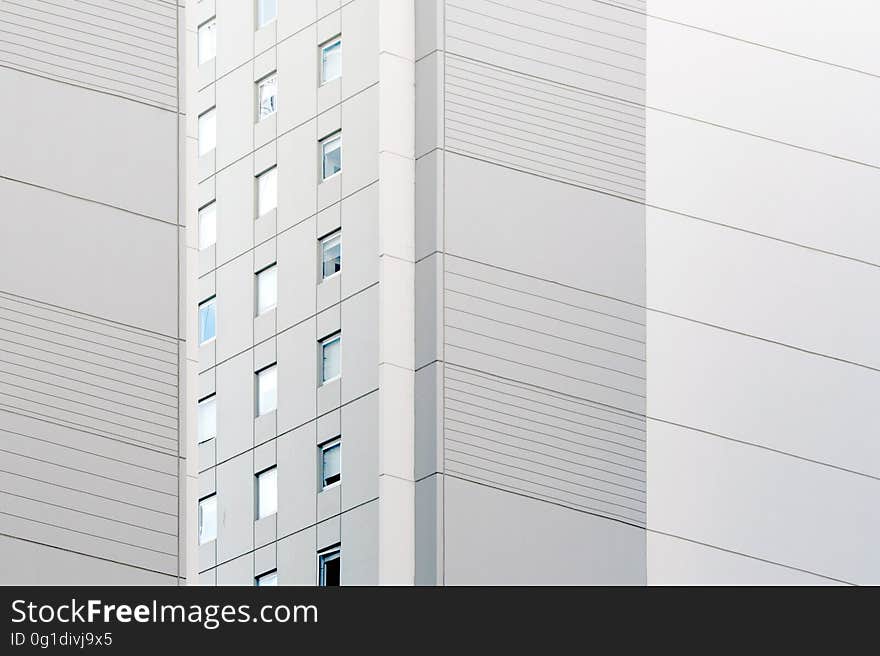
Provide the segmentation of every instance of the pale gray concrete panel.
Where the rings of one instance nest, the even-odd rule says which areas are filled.
[[[215,0],[216,6],[216,13],[219,28],[216,67],[218,77],[224,75],[253,58],[254,52],[254,34],[256,13],[252,3],[246,3],[239,0]]]
[[[343,258],[340,294],[343,299],[371,285],[377,283],[379,278],[378,251],[378,201],[379,189],[378,184],[374,184],[342,200],[341,205],[342,248]]]
[[[645,296],[644,209],[638,205],[591,191],[530,175],[450,153],[446,155],[445,176],[446,251],[451,254],[643,305]],[[559,247],[566,243],[578,243],[580,257],[558,257]],[[542,217],[538,224],[534,217]]]
[[[646,580],[646,541],[644,529],[607,519],[447,476],[445,482],[444,544],[445,556],[445,584],[450,585],[526,585],[543,584],[572,585],[643,585]]]
[[[277,339],[278,359],[278,382],[279,398],[285,400],[279,405],[277,413],[278,432],[283,433],[315,418],[317,403],[317,345],[315,333],[315,322],[313,319],[302,322],[280,334]]]
[[[791,568],[678,538],[649,531],[647,537],[647,559],[648,585],[757,585],[761,586],[778,585],[802,585],[806,586],[825,585],[843,585],[835,581]]]
[[[651,53],[647,66],[651,82],[650,106],[807,148],[873,165],[880,163],[880,137],[872,128],[873,109],[880,101],[880,85],[873,76],[793,56],[664,21],[649,19]],[[712,53],[712,57],[680,57],[683,51]]]
[[[277,325],[279,330],[283,330],[314,315],[316,311],[316,294],[314,286],[316,284],[318,248],[315,237],[315,219],[309,219],[296,225],[278,236],[278,294]]]
[[[255,383],[251,352],[246,352],[218,365],[216,370],[217,382],[217,435],[216,439],[217,461],[223,461],[251,449],[253,445],[255,405]]]
[[[442,254],[434,254],[416,263],[415,270],[415,367],[419,368],[443,357],[443,334],[444,308],[443,289],[444,275],[443,266],[444,262]]]
[[[255,204],[254,195],[255,184],[252,169],[252,157],[246,157],[219,172],[216,177],[217,189],[217,229],[216,262],[222,264],[253,248],[253,220]]]
[[[278,140],[278,165],[280,171],[285,171],[286,184],[279,185],[278,196],[278,227],[281,231],[317,213],[317,197],[316,186],[318,182],[317,121],[310,121],[280,136]]]
[[[341,517],[340,541],[342,545],[341,556],[341,581],[343,585],[379,585],[379,562],[378,553],[379,545],[378,524],[379,520],[377,500],[345,512]]]
[[[5,176],[174,223],[177,219],[176,123],[175,114],[142,104],[16,71],[0,67],[0,83],[12,97],[29,98],[28,102],[9,102],[4,104],[4,120],[0,130],[0,140],[4,145],[0,160],[0,171]],[[41,143],[52,144],[51,149],[34,146]],[[67,111],[57,112],[63,106]]]
[[[440,546],[442,543],[442,507],[440,500],[442,493],[442,480],[440,475],[435,474],[416,482],[415,491],[415,509],[416,521],[415,554],[416,562],[415,585],[441,585],[442,563]]]
[[[216,82],[217,134],[222,136],[217,139],[216,166],[221,169],[254,150],[254,125],[256,114],[256,94],[251,65],[245,65],[231,71]]]
[[[278,542],[278,562],[279,584],[284,585],[314,586],[317,582],[317,562],[315,546],[316,538],[316,531],[315,527],[310,527],[287,537]]]
[[[415,26],[416,34],[415,55],[418,60],[436,49],[443,49],[443,10],[444,2],[440,0],[415,0]]]
[[[254,550],[254,485],[252,452],[248,452],[221,463],[217,468],[217,557],[220,564]],[[253,573],[252,562],[247,572]]]
[[[432,363],[415,372],[415,441],[414,474],[416,481],[442,469],[443,431],[442,423],[444,403],[443,395],[444,387],[442,363]]]
[[[340,28],[343,36],[342,91],[343,97],[348,97],[377,82],[379,77],[378,62],[379,42],[378,38],[379,20],[378,16],[379,8],[378,3],[367,0],[355,0],[344,4],[341,10]]]
[[[650,208],[647,218],[648,268],[651,272],[651,308],[688,317],[807,350],[874,367],[880,369],[880,344],[875,330],[880,323],[880,305],[866,301],[880,296],[880,268],[839,258]]]
[[[277,50],[279,79],[280,83],[277,122],[279,133],[285,132],[307,121],[315,116],[317,99],[316,91],[318,84],[318,46],[315,27],[312,25],[304,28],[278,44]]]
[[[341,109],[342,151],[341,194],[347,196],[373,182],[379,177],[378,153],[378,106],[379,90],[378,86],[373,86],[343,102]]]
[[[722,33],[731,37],[756,42],[767,47],[785,50],[798,55],[813,57],[836,65],[852,67],[875,74],[880,74],[880,49],[873,26],[880,22],[880,7],[870,0],[853,0],[843,3],[827,0],[804,3],[797,0],[778,0],[770,4],[759,0],[748,0],[732,3],[721,0],[668,0],[661,3],[653,3],[650,9],[652,15]],[[814,29],[821,24],[821,30]]]
[[[378,390],[341,408],[342,463],[341,494],[341,510],[345,512],[351,508],[376,498],[379,494],[378,481],[378,394]]]
[[[373,286],[342,302],[341,324],[342,332],[342,345],[341,402],[346,403],[377,388],[379,384],[378,375],[379,352],[378,287]]]
[[[878,264],[880,259],[876,245],[880,239],[880,226],[875,219],[880,211],[880,173],[876,169],[724,129],[684,118],[649,110],[647,123],[650,175],[648,182],[648,200],[654,206],[781,239]]]
[[[228,562],[222,563],[216,568],[217,576],[217,585],[224,586],[254,586],[254,557],[253,553],[249,553]]]
[[[649,462],[650,508],[649,528],[851,583],[876,584],[880,577],[880,563],[872,550],[853,546],[876,544],[880,536],[875,512],[880,498],[880,481],[789,456],[649,420],[651,455]],[[687,476],[680,475],[683,468],[689,472]]]
[[[174,226],[17,182],[0,179],[0,201],[5,209],[3,223],[4,238],[0,244],[0,275],[4,290],[42,301],[170,336],[177,335],[177,234]],[[42,261],[54,263],[51,268],[33,267],[36,252]],[[58,285],[58,271],[64,271],[65,285]],[[44,238],[48,231],[53,239]]]
[[[216,273],[216,289],[217,303],[216,322],[217,326],[216,351],[216,359],[221,362],[253,346],[253,339],[255,304],[255,280],[253,272],[253,253],[249,252],[221,266]]]
[[[441,152],[435,151],[418,158],[415,165],[416,184],[415,197],[415,258],[419,260],[436,251],[442,250],[444,242],[443,231],[444,203],[443,176],[443,156]]]
[[[0,577],[6,585],[59,585],[78,586],[111,585],[127,586],[138,585],[178,585],[176,577],[64,550],[7,536],[0,536],[0,550],[3,554],[0,564]]]
[[[444,61],[443,54],[434,52],[417,61],[415,67],[415,101],[416,105],[415,124],[415,157],[420,157],[432,150],[443,145],[443,104],[442,100],[443,88],[443,69]]]
[[[288,535],[314,525],[316,520],[317,468],[317,450],[315,442],[315,423],[313,422],[279,437],[277,443],[278,489],[279,500],[283,500],[278,509],[278,535]]]
[[[650,334],[648,358],[648,416],[711,432],[874,476],[880,475],[880,443],[865,437],[878,434],[880,419],[873,410],[880,387],[880,374],[872,370],[649,311],[648,322]]]

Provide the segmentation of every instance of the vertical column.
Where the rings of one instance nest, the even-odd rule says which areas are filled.
[[[415,161],[414,157],[415,107],[415,13],[413,0],[379,0],[379,130],[378,149],[380,180],[379,185],[379,386],[379,584],[408,585],[414,584],[415,566],[414,428],[415,288]]]

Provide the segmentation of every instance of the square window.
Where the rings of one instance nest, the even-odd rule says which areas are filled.
[[[262,416],[277,409],[277,369],[276,364],[257,372],[257,415]]]
[[[277,570],[273,570],[256,577],[255,582],[256,586],[260,587],[271,586],[278,586],[278,581]]]
[[[272,467],[256,475],[257,509],[257,518],[260,519],[267,517],[277,512],[277,467]]]
[[[341,373],[341,335],[338,334],[321,341],[321,380],[322,384],[333,380],[339,377]]]
[[[336,439],[321,446],[321,489],[325,489],[341,482],[341,439]]]
[[[207,21],[198,27],[197,40],[198,38],[198,60],[199,66],[216,57],[216,18],[212,18]]]
[[[216,202],[211,203],[200,209],[198,215],[198,233],[199,249],[202,250],[208,248],[216,243]]]
[[[326,179],[341,171],[341,134],[338,133],[321,141],[321,157],[322,179]]]
[[[257,316],[276,307],[277,301],[277,266],[274,264],[264,269],[256,274]]]
[[[257,176],[257,217],[261,217],[277,207],[277,167],[272,167]]]
[[[341,269],[341,232],[337,231],[321,240],[321,255],[322,279],[326,279],[338,273]]]
[[[319,554],[319,586],[341,586],[340,576],[341,554],[339,547]]]
[[[276,19],[277,15],[277,0],[257,0],[257,14],[258,26],[261,27]]]
[[[202,344],[208,342],[216,337],[216,297],[211,297],[199,305],[199,343]]]
[[[198,442],[201,443],[216,437],[216,398],[214,394],[203,399],[198,402]]]
[[[342,63],[341,38],[338,37],[328,42],[321,47],[321,84],[331,81],[340,77]]]
[[[216,109],[212,108],[198,116],[198,151],[200,157],[215,149],[216,145]]]
[[[198,511],[198,534],[199,544],[204,544],[216,539],[217,535],[217,498],[215,493],[204,498],[200,499]]]
[[[275,113],[277,109],[277,74],[273,73],[257,82],[258,98],[258,120],[262,120],[267,117]]]

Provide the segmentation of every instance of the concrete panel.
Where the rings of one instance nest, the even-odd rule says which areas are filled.
[[[378,564],[378,500],[367,504],[345,512],[341,517],[341,581],[343,585],[379,585]]]
[[[253,531],[254,509],[253,453],[246,453],[221,463],[217,468],[217,493],[218,505],[217,558],[220,563],[233,559],[254,549],[254,535]],[[252,561],[247,569],[248,575],[252,577],[253,567]]]
[[[278,489],[279,499],[284,501],[278,507],[278,534],[282,536],[297,532],[315,524],[316,520],[317,466],[316,462],[315,423],[310,423],[304,426],[279,437],[277,443]]]
[[[341,411],[342,459],[342,512],[374,499],[378,496],[378,392],[374,392],[343,407]]]
[[[216,273],[217,317],[217,326],[216,357],[221,362],[252,347],[254,342],[254,331],[255,283],[253,273],[253,253],[249,252],[219,267]]]
[[[254,394],[254,375],[251,352],[246,352],[220,364],[217,368],[217,432],[216,445],[218,461],[223,461],[253,448],[254,412],[255,407]]]
[[[378,350],[378,287],[372,287],[342,302],[342,368],[341,385],[342,403],[345,403],[379,387],[378,372],[379,355]]]

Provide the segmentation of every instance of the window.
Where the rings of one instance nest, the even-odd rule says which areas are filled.
[[[341,134],[337,133],[321,141],[322,179],[326,179],[341,171]]]
[[[198,442],[201,443],[216,437],[216,398],[214,394],[199,401],[198,406]]]
[[[199,156],[205,155],[216,148],[216,109],[212,108],[198,116],[198,150]]]
[[[333,380],[339,377],[341,372],[341,335],[337,334],[333,336],[321,341],[321,380],[322,384]]]
[[[275,410],[277,406],[277,371],[276,364],[257,372],[257,415],[261,416]]]
[[[216,337],[216,297],[212,297],[199,305],[199,343],[202,344],[208,342]]]
[[[331,81],[340,77],[342,63],[341,38],[337,37],[321,46],[321,82],[324,83]]]
[[[277,109],[277,74],[273,73],[257,82],[258,94],[258,120],[262,120],[267,117],[275,113]]]
[[[212,18],[207,21],[198,27],[197,40],[198,38],[198,60],[199,66],[216,57],[216,18]]]
[[[198,532],[199,544],[204,544],[216,539],[217,535],[217,498],[215,493],[204,498],[200,499],[198,513]]]
[[[326,279],[338,273],[341,269],[341,233],[338,231],[321,240],[321,261],[322,271],[321,275],[322,279]]]
[[[319,586],[340,586],[340,573],[341,557],[339,548],[335,548],[319,554]]]
[[[277,15],[277,0],[257,0],[257,12],[258,26],[263,27],[268,23],[276,19]]]
[[[277,167],[272,167],[257,176],[257,217],[261,217],[277,207]]]
[[[277,513],[277,467],[270,468],[256,475],[257,509],[257,518],[261,519]]]
[[[339,483],[341,479],[341,439],[336,439],[321,446],[321,489],[325,489]]]
[[[257,308],[257,315],[262,314],[276,307],[277,299],[277,266],[274,264],[266,268],[256,274]]]
[[[199,249],[202,250],[208,248],[216,243],[216,202],[211,203],[200,209],[198,215],[198,233]]]
[[[278,586],[278,581],[277,570],[273,570],[263,574],[259,576],[255,579],[256,586],[260,587],[269,586]]]

